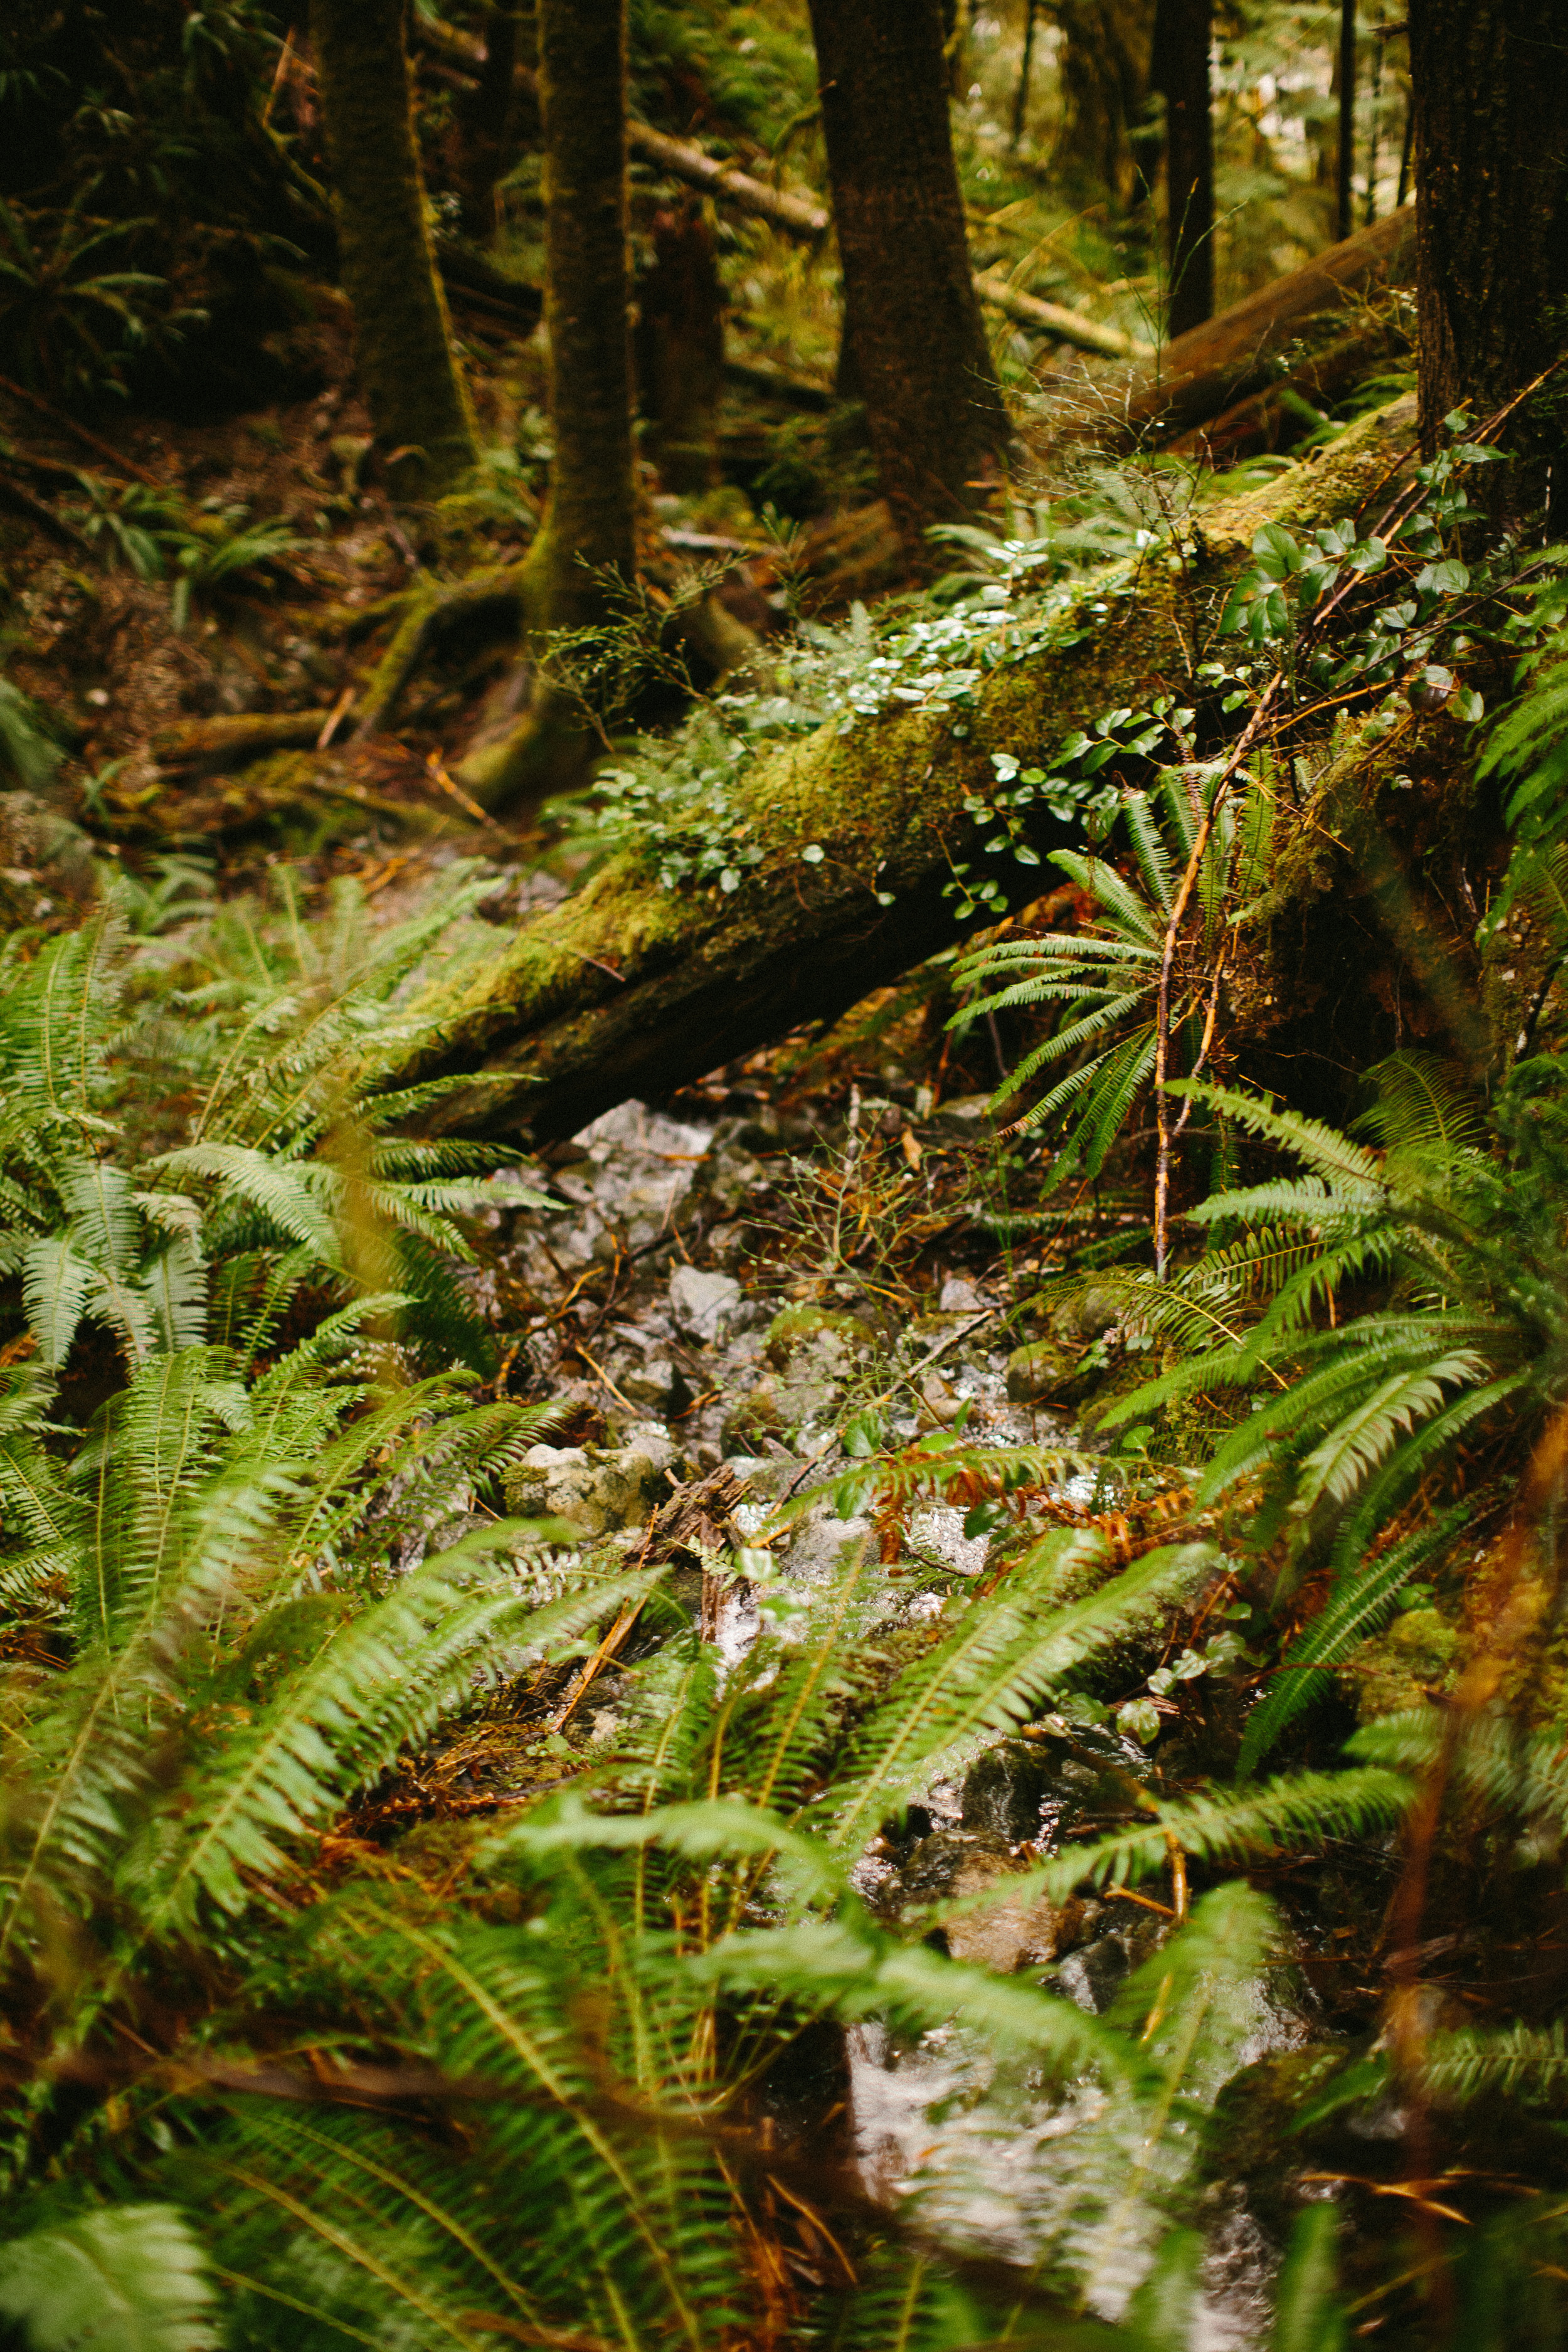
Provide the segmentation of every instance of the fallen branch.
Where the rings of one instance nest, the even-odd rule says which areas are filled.
[[[1140,342],[1118,330],[1096,322],[1063,306],[1030,295],[992,272],[975,276],[975,291],[984,304],[1003,313],[1023,326],[1099,356],[1145,361],[1155,357],[1154,346]]]
[[[5,375],[0,375],[0,390],[27,404],[57,427],[69,435],[120,470],[154,488],[166,488],[158,477],[113,447],[68,415],[58,410],[26,387]]]
[[[1184,693],[1260,525],[1273,521],[1299,530],[1356,510],[1373,493],[1409,440],[1415,405],[1407,399],[1347,429],[1310,467],[1291,467],[1256,493],[1203,511],[1194,555],[1173,572],[1162,548],[1094,576],[1079,604],[1041,639],[1007,642],[1004,617],[959,731],[945,706],[893,708],[840,731],[837,721],[756,762],[735,793],[735,815],[764,858],[739,889],[660,889],[651,859],[632,847],[612,860],[574,896],[534,918],[482,969],[427,1002],[432,1040],[407,1066],[407,1081],[483,1071],[484,1084],[444,1097],[429,1121],[450,1131],[564,1136],[629,1096],[655,1099],[804,1023],[828,1019],[959,936],[954,899],[945,892],[953,859],[967,858],[1021,898],[1038,886],[1008,859],[985,863],[967,806],[994,793],[993,752],[1045,751],[1100,710],[1148,696],[1163,679]],[[1076,830],[1045,819],[1036,850],[1076,838]]]
[[[157,733],[148,746],[161,768],[195,774],[219,772],[230,766],[280,751],[315,748],[332,714],[324,709],[285,714],[244,714],[182,721]]]

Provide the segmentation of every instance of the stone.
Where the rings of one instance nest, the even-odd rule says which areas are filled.
[[[1045,1401],[1068,1384],[1077,1373],[1077,1364],[1062,1349],[1049,1340],[1029,1343],[1011,1352],[1006,1362],[1006,1391],[1010,1402],[1025,1403]]]
[[[678,1454],[675,1446],[658,1424],[634,1424],[623,1447],[612,1450],[541,1445],[531,1447],[507,1482],[508,1508],[517,1516],[559,1517],[593,1538],[644,1525],[668,1489],[668,1472]]]
[[[940,1829],[920,1842],[888,1887],[884,1898],[901,1912],[994,1893],[994,1899],[943,1924],[949,1956],[1005,1974],[1049,1961],[1070,1927],[1074,1906],[1058,1907],[1040,1895],[1031,1900],[1007,1889],[1006,1880],[1023,1874],[1026,1865],[1013,1856],[1005,1840],[987,1831]]]
[[[1119,1295],[1107,1287],[1092,1286],[1056,1307],[1050,1319],[1057,1338],[1070,1344],[1086,1343],[1099,1338],[1121,1321],[1123,1303]]]
[[[739,1283],[728,1275],[684,1265],[677,1268],[669,1282],[670,1308],[675,1321],[681,1332],[705,1345],[715,1341],[725,1315],[738,1305],[742,1296]]]
[[[859,1318],[849,1313],[809,1304],[795,1304],[782,1309],[773,1318],[765,1336],[764,1349],[771,1363],[781,1371],[804,1354],[810,1354],[817,1366],[829,1374],[841,1365],[847,1370],[853,1357],[875,1351],[876,1337]]]
[[[965,1315],[982,1311],[985,1304],[973,1283],[960,1276],[950,1276],[942,1284],[938,1301],[939,1310],[944,1314]]]
[[[1067,1956],[1056,1972],[1061,1991],[1089,2014],[1101,2014],[1111,2006],[1129,1972],[1129,1959],[1123,1946],[1114,1936],[1105,1935]]]
[[[1056,1779],[1051,1759],[1042,1754],[1037,1744],[1010,1738],[986,1750],[970,1765],[962,1783],[962,1825],[966,1829],[986,1832],[1013,1844],[1039,1836],[1042,1805]]]

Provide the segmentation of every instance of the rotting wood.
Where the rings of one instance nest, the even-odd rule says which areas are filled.
[[[162,769],[195,774],[218,772],[278,751],[304,750],[315,747],[332,713],[325,709],[282,714],[247,714],[205,718],[179,722],[154,734],[148,748]]]
[[[647,859],[628,849],[571,898],[537,916],[487,965],[426,1005],[435,1027],[405,1075],[411,1080],[473,1073],[481,1083],[447,1094],[428,1118],[440,1130],[560,1137],[630,1096],[656,1098],[803,1023],[828,1018],[952,940],[960,929],[945,885],[954,858],[977,856],[965,801],[994,790],[993,751],[1047,758],[1062,736],[1100,710],[1169,684],[1181,691],[1213,636],[1223,601],[1263,522],[1304,528],[1358,509],[1397,467],[1414,440],[1414,400],[1404,400],[1356,424],[1309,467],[1292,467],[1260,490],[1203,513],[1192,555],[1173,572],[1163,549],[1093,576],[1074,613],[1037,650],[986,673],[959,737],[946,710],[905,706],[841,730],[836,722],[757,762],[737,793],[737,813],[767,856],[739,892],[661,890]],[[1009,863],[992,869],[1020,897],[1037,887]],[[1067,842],[1068,829],[1046,824],[1036,845]],[[802,861],[807,845],[822,847],[820,862]]]

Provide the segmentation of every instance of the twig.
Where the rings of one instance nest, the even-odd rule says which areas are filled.
[[[168,487],[159,478],[120,452],[68,415],[55,409],[39,396],[7,376],[0,374],[0,389],[28,404],[52,423],[121,470],[155,489]]]

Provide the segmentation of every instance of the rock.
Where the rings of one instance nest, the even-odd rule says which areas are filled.
[[[945,1314],[963,1315],[981,1312],[985,1305],[973,1283],[962,1277],[951,1276],[942,1283],[938,1302],[940,1311]]]
[[[678,1454],[674,1444],[658,1424],[635,1424],[619,1449],[531,1447],[507,1482],[508,1508],[520,1517],[560,1517],[593,1538],[643,1525],[668,1489],[668,1472]]]
[[[1006,1391],[1009,1401],[1021,1403],[1042,1402],[1067,1385],[1075,1376],[1078,1365],[1063,1349],[1049,1340],[1025,1345],[1008,1355],[1006,1369]]]
[[[962,1823],[966,1830],[984,1831],[1012,1844],[1037,1838],[1040,1832],[1042,1803],[1057,1780],[1050,1760],[1035,1743],[1016,1739],[1002,1741],[977,1758],[965,1773],[962,1786]]]
[[[1120,1322],[1122,1311],[1122,1300],[1110,1288],[1091,1287],[1056,1307],[1050,1319],[1057,1338],[1070,1344],[1083,1344],[1095,1339]]]
[[[868,1517],[840,1518],[826,1501],[815,1507],[796,1522],[786,1549],[781,1552],[781,1566],[792,1581],[805,1583],[825,1581],[843,1571],[845,1546],[861,1547],[867,1559],[877,1558],[875,1531]]]
[[[1049,1962],[1070,1923],[1075,1906],[1059,1908],[1041,1895],[1031,1901],[1006,1889],[1007,1879],[1022,1874],[1026,1866],[1013,1856],[1005,1839],[986,1831],[940,1829],[921,1841],[887,1887],[884,1898],[900,1912],[972,1897],[995,1890],[994,1899],[946,1923],[943,1930],[951,1957],[1010,1975],[1025,1965]]]
[[[1129,1972],[1128,1955],[1119,1938],[1108,1934],[1068,1955],[1056,1972],[1061,1991],[1089,2014],[1101,2014],[1110,2007]]]
[[[847,1370],[855,1356],[873,1353],[877,1345],[873,1332],[855,1315],[808,1304],[797,1304],[785,1307],[773,1318],[764,1339],[764,1349],[771,1363],[781,1371],[803,1355],[810,1355],[817,1368],[829,1375],[840,1366]]]
[[[725,1315],[741,1302],[741,1286],[729,1275],[681,1265],[670,1278],[669,1294],[671,1311],[679,1329],[704,1345],[715,1340]]]
[[[1419,1609],[1400,1612],[1384,1633],[1363,1643],[1348,1661],[1343,1670],[1355,1685],[1358,1717],[1361,1721],[1416,1707],[1447,1694],[1456,1677],[1459,1635],[1435,1609]]]

